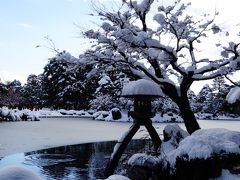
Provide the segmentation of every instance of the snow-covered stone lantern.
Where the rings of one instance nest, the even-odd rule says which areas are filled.
[[[133,81],[124,86],[122,92],[122,97],[132,98],[134,102],[134,111],[129,112],[134,120],[133,124],[127,132],[119,139],[117,144],[115,145],[114,150],[111,156],[111,158],[108,164],[105,172],[105,176],[107,177],[113,174],[116,167],[117,167],[119,159],[120,159],[125,149],[132,138],[142,125],[145,126],[150,135],[154,146],[155,151],[156,153],[161,144],[161,140],[155,129],[152,125],[151,118],[156,114],[152,111],[151,102],[154,98],[157,98],[163,96],[163,94],[159,86],[155,83],[149,80],[141,79],[142,80]]]
[[[122,91],[122,97],[131,98],[134,100],[134,111],[130,112],[130,114],[134,119],[135,120],[139,121],[139,119],[141,119],[152,118],[155,114],[152,110],[151,103],[152,99],[163,96],[163,94],[159,86],[155,83],[151,81],[143,79],[139,80],[131,82],[125,86],[124,87]]]

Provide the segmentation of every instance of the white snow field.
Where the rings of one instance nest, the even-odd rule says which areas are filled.
[[[129,128],[133,124],[130,122],[112,122],[98,121],[90,119],[84,118],[43,118],[39,121],[28,121],[6,122],[0,122],[0,158],[11,154],[31,151],[66,145],[79,144],[84,143],[101,141],[118,140]],[[231,130],[240,131],[240,121],[225,121],[201,120],[198,121],[200,125],[203,129],[210,128],[225,128]],[[153,123],[154,127],[156,127],[159,134],[163,134],[163,129],[166,125],[171,123]],[[148,132],[140,130],[133,138],[140,138]],[[183,123],[180,123],[181,128],[185,128]],[[140,128],[145,130],[145,127]]]
[[[26,152],[53,147],[76,144],[101,141],[118,140],[124,132],[128,130],[132,123],[114,122],[97,121],[95,120],[84,118],[43,118],[39,121],[28,121],[6,122],[0,122],[0,158],[14,153]],[[133,138],[141,138],[147,132],[141,131],[136,134]],[[162,127],[157,130],[162,134]],[[159,127],[160,125],[156,123],[154,126]]]

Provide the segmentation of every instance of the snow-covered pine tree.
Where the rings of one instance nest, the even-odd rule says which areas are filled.
[[[95,98],[91,101],[90,105],[92,109],[101,110],[109,110],[116,107],[120,108],[120,106],[124,106],[123,100],[122,103],[120,97],[123,86],[123,85],[129,82],[129,77],[128,79],[127,75],[122,72],[120,72],[117,68],[113,66],[109,66],[108,68],[99,70],[103,72],[101,72],[98,83],[99,87],[96,90],[94,94]]]
[[[213,113],[213,103],[212,105],[213,98],[213,94],[212,90],[209,85],[210,84],[207,84],[203,86],[203,87],[197,96],[197,101],[196,99],[197,106],[197,110],[198,112]]]
[[[23,88],[20,81],[18,80],[13,80],[12,82],[8,82],[6,83],[7,95],[5,97],[4,101],[4,105],[9,107],[10,108],[16,108],[20,107],[23,102],[23,95],[22,97]]]
[[[220,76],[214,79],[213,80],[212,88],[213,92],[213,101],[212,101],[214,113],[215,114],[221,111],[224,111],[224,106],[226,102],[226,97],[230,89],[230,85],[226,84],[226,82],[223,76]]]
[[[37,108],[41,108],[42,106],[42,99],[43,93],[42,86],[42,82],[39,76],[32,74],[28,76],[26,84],[23,87],[23,102],[24,106],[30,109]]]
[[[69,100],[71,95],[72,87],[73,82],[77,80],[75,78],[75,73],[71,71],[68,71],[69,67],[69,61],[70,61],[75,58],[73,57],[68,53],[64,51],[56,55],[56,57],[50,59],[48,64],[44,67],[43,78],[43,84],[44,90],[46,93],[46,97],[44,97],[46,104],[46,106],[56,108],[64,108],[68,109],[71,108],[71,104]]]
[[[197,112],[198,107],[197,106],[197,97],[195,93],[193,92],[195,91],[189,90],[187,94],[188,94],[189,101],[192,109],[194,113]]]

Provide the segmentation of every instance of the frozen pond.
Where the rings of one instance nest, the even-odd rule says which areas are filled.
[[[0,153],[4,148],[4,143],[11,149],[5,150],[6,156],[0,160],[0,168],[8,165],[15,164],[28,167],[47,179],[65,179],[65,180],[74,178],[87,179],[94,179],[102,177],[103,170],[114,146],[115,142],[109,140],[118,139],[131,125],[131,123],[109,122],[95,121],[88,119],[43,119],[39,122],[9,122],[0,124],[1,135],[0,140]],[[212,121],[208,120],[200,120],[199,123],[202,128],[224,128],[232,130],[240,131],[240,121],[221,120],[216,120]],[[131,152],[136,152],[144,148],[145,143],[141,141],[133,141],[124,157],[129,156]],[[161,135],[163,129],[168,123],[156,123],[154,126]],[[139,131],[135,137],[137,139],[142,137],[147,134],[145,131]],[[66,146],[62,146],[68,144],[79,144],[81,145]],[[20,153],[13,154],[16,150]],[[181,128],[185,126],[180,123]],[[56,147],[61,146],[57,148],[48,148],[51,147]],[[107,141],[105,142],[97,142],[98,141]],[[87,142],[94,142],[96,143],[86,143]],[[12,144],[8,140],[12,140]]]
[[[113,122],[95,121],[90,119],[76,118],[45,118],[40,121],[34,122],[0,122],[0,130],[1,134],[0,139],[0,158],[11,154],[34,151],[34,150],[45,149],[53,147],[86,143],[91,142],[108,141],[115,140],[119,139],[122,134],[130,127],[132,123]],[[215,120],[215,121],[204,120],[200,120],[199,123],[202,128],[226,128],[232,130],[240,131],[240,121],[232,121],[228,120],[222,121]],[[159,134],[162,134],[163,129],[168,123],[153,123],[154,126]],[[141,129],[133,138],[138,139],[146,135],[147,135],[145,128],[141,128]],[[181,122],[179,125],[184,128],[184,126]]]
[[[205,129],[212,128],[225,128],[230,130],[239,131],[240,131],[240,120],[201,120],[197,121],[199,122],[201,128]]]

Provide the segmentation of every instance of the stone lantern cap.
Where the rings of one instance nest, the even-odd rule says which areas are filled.
[[[123,88],[121,96],[124,97],[129,98],[146,97],[155,98],[159,97],[164,96],[164,95],[159,85],[155,83],[152,81],[144,79],[139,79],[141,80],[133,81],[132,81],[125,85]]]

